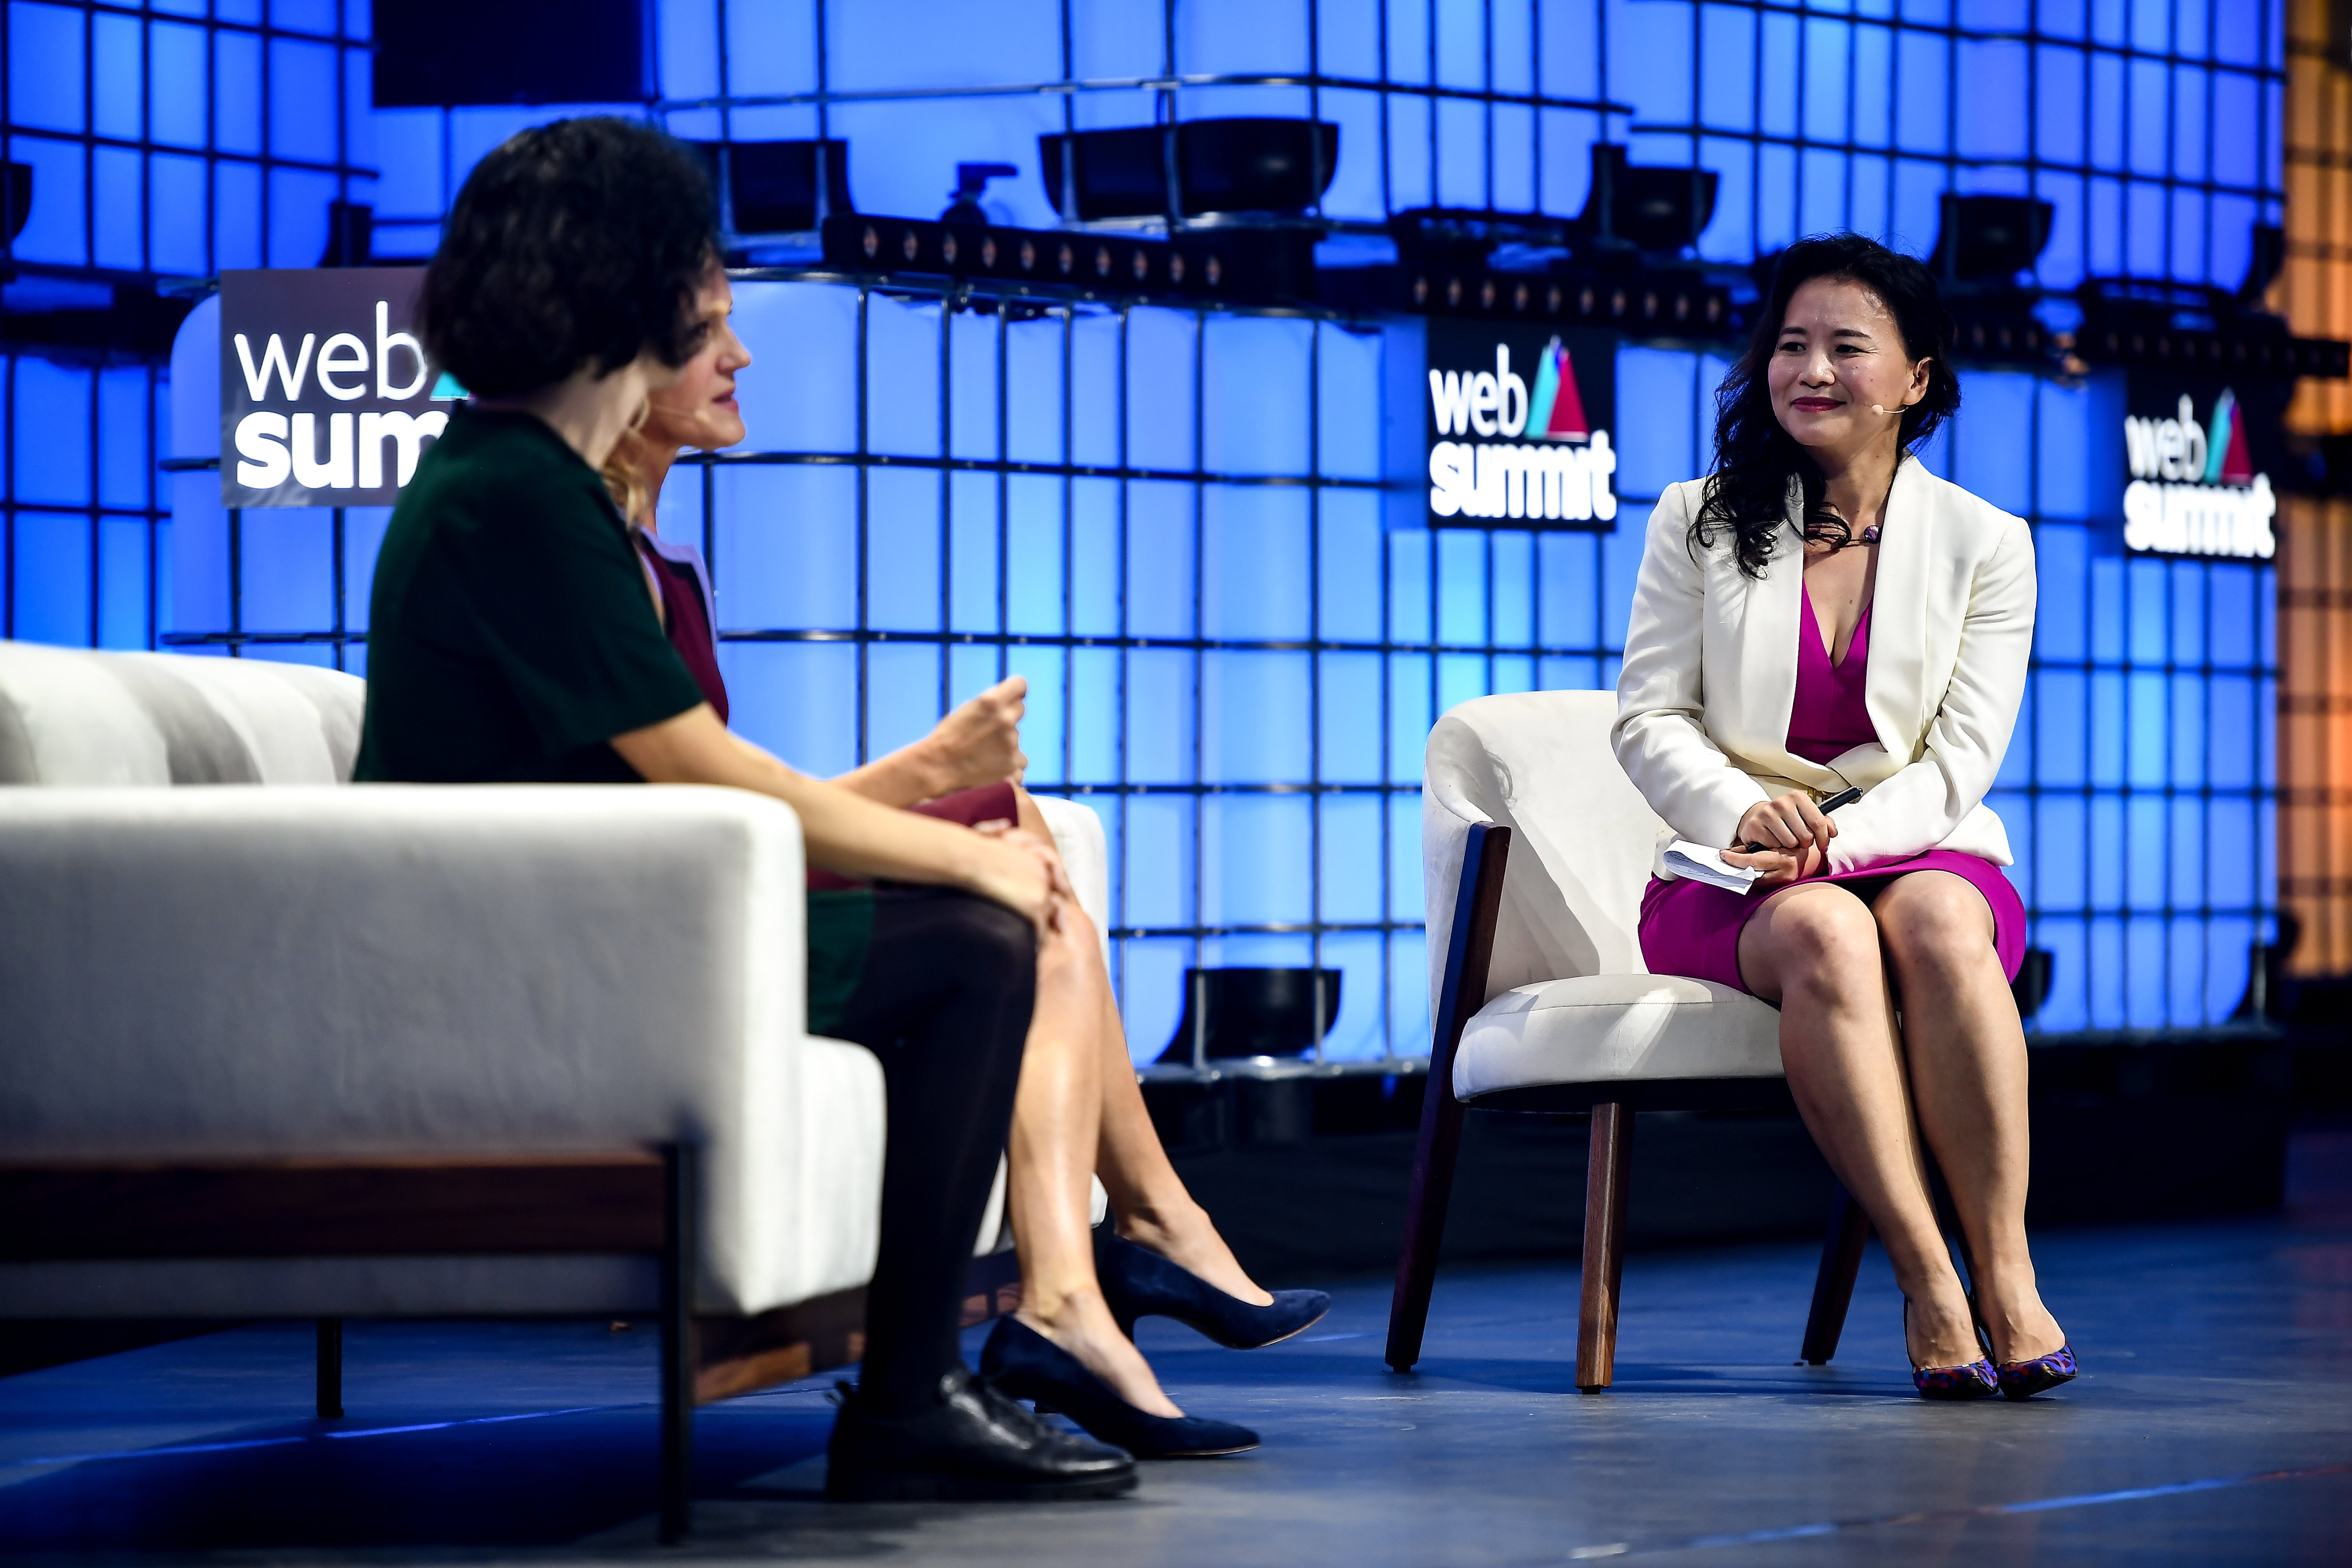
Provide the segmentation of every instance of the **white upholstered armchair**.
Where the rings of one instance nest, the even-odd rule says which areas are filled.
[[[1424,755],[1423,849],[1433,1027],[1430,1070],[1387,1344],[1388,1364],[1404,1373],[1419,1360],[1465,1109],[1588,1114],[1591,1121],[1576,1384],[1589,1394],[1612,1383],[1633,1111],[1788,1105],[1773,1008],[1750,995],[1710,982],[1646,973],[1636,926],[1661,823],[1617,763],[1608,739],[1616,699],[1606,691],[1548,691],[1480,698],[1448,711],[1433,729]],[[1840,1192],[1804,1343],[1803,1358],[1819,1365],[1833,1354],[1865,1236],[1860,1213]]]

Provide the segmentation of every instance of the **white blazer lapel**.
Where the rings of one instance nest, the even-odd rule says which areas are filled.
[[[1736,751],[1759,760],[1784,755],[1792,711],[1802,604],[1804,554],[1801,531],[1793,520],[1801,505],[1802,489],[1792,481],[1789,508],[1760,579],[1750,579],[1726,565],[1742,588],[1746,603],[1739,648],[1739,679],[1742,691],[1735,707],[1743,723],[1755,726],[1751,732],[1736,738]]]
[[[1906,458],[1897,468],[1883,523],[1872,609],[1864,701],[1874,727],[1895,766],[1907,763],[1925,728],[1924,696],[1930,569],[1940,554],[1932,532],[1938,521],[1928,479],[1916,458]]]

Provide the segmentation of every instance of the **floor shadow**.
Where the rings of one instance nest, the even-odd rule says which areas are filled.
[[[349,1422],[258,1426],[214,1436],[204,1445],[255,1445],[213,1451],[87,1459],[0,1489],[0,1552],[92,1554],[126,1551],[560,1544],[614,1530],[651,1514],[656,1505],[656,1412],[647,1405],[352,1439],[336,1436]],[[823,1453],[831,1409],[819,1407],[705,1417],[698,1423],[694,1489],[698,1497],[729,1498],[741,1482]]]

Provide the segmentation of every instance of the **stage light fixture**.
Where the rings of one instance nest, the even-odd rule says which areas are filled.
[[[999,163],[957,163],[958,183],[950,205],[940,216],[940,221],[950,224],[971,226],[986,226],[992,221],[982,204],[989,181],[994,178],[1015,176],[1019,172],[1013,165]]]
[[[1297,1057],[1315,1048],[1318,1016],[1326,1033],[1339,1016],[1342,974],[1339,970],[1282,967],[1188,968],[1184,983],[1185,1006],[1173,1036],[1158,1058],[1160,1063],[1182,1065],[1192,1062],[1196,1033],[1201,1034],[1207,1058]]]
[[[1081,222],[1157,216],[1197,217],[1213,214],[1303,215],[1318,202],[1335,173],[1339,129],[1332,122],[1273,117],[1237,117],[1042,135],[1038,142],[1046,193],[1057,213]]]
[[[686,144],[698,154],[722,200],[722,227],[732,237],[807,233],[820,228],[830,215],[854,213],[847,172],[848,142],[836,139],[802,139],[764,142],[691,142]]]
[[[2051,203],[2032,197],[1980,195],[1962,195],[1948,193],[1942,196],[1939,236],[1927,265],[1945,282],[2008,283],[2020,272],[2033,266],[2048,241],[2054,207]]]
[[[5,172],[5,179],[0,179],[0,245],[11,247],[25,226],[29,217],[34,181],[34,168],[26,163],[8,160],[0,169]]]
[[[2252,229],[2249,260],[2246,272],[2235,294],[2236,300],[2241,307],[2261,309],[2267,291],[2283,270],[2286,258],[2286,237],[2283,226],[2256,223]]]
[[[328,204],[328,237],[318,266],[321,268],[358,268],[372,264],[373,205],[335,199]]]
[[[1591,148],[1591,184],[1584,210],[1568,229],[1581,247],[1601,251],[1630,248],[1657,254],[1675,255],[1695,243],[1711,219],[1719,182],[1716,173],[1697,167],[1633,165],[1623,145],[1595,142]]]

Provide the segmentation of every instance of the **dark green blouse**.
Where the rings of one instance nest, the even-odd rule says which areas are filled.
[[[609,739],[677,716],[702,702],[701,692],[663,634],[625,525],[596,473],[546,424],[528,415],[457,407],[396,506],[379,554],[371,603],[365,716],[356,779],[425,783],[640,782]]]
[[[627,530],[598,475],[543,422],[530,415],[457,407],[394,510],[378,559],[371,602],[365,717],[354,778],[366,783],[641,783],[640,775],[611,747],[610,739],[678,716],[705,700],[657,620]],[[814,895],[809,907],[809,1028],[818,1033],[836,1026],[862,972],[874,916],[871,892]]]

